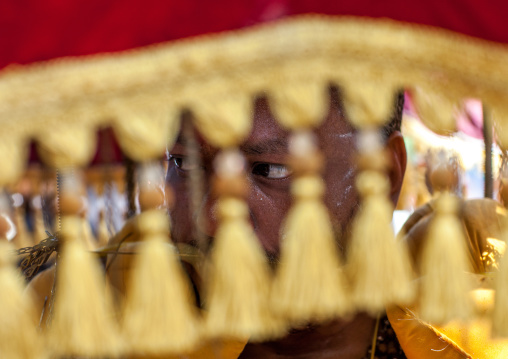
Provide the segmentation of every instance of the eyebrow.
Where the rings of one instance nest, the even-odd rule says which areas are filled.
[[[242,144],[239,148],[245,155],[252,155],[275,154],[288,154],[288,138],[270,138],[250,143],[246,143]],[[180,145],[185,146],[185,137],[180,133],[175,142],[175,143]]]
[[[247,143],[240,146],[240,150],[245,153],[243,154],[250,155],[275,154],[286,154],[288,151],[288,143],[287,138],[273,138],[251,143]]]

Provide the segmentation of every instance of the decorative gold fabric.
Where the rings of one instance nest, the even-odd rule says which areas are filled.
[[[504,114],[508,112],[508,103],[504,100],[508,94],[508,47],[432,28],[383,20],[308,15],[228,33],[201,37],[119,53],[62,59],[26,66],[12,66],[0,71],[0,137],[2,161],[0,183],[11,183],[19,176],[21,159],[26,157],[24,150],[29,139],[39,141],[44,159],[57,167],[85,164],[93,154],[93,132],[100,127],[113,126],[124,151],[137,160],[153,158],[175,131],[174,120],[179,111],[184,108],[195,110],[202,122],[216,122],[233,115],[246,116],[251,107],[243,104],[260,92],[272,93],[281,119],[294,112],[294,101],[285,101],[293,90],[307,88],[310,80],[313,93],[301,100],[307,114],[315,116],[323,111],[323,102],[317,94],[329,82],[343,84],[346,103],[354,118],[378,123],[388,118],[391,91],[401,87],[413,88],[423,113],[431,114],[425,119],[435,130],[451,130],[450,108],[464,97],[477,97],[493,108],[498,128],[504,127]],[[500,131],[498,136],[504,146],[508,146],[507,131]],[[214,114],[207,110],[219,100],[227,101],[224,106],[214,106]]]

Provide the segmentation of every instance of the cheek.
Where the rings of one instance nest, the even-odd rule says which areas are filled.
[[[355,186],[355,181],[357,170],[351,163],[351,159],[346,158],[335,160],[327,165],[324,177],[327,188],[325,198],[325,202],[329,210],[334,227],[342,233],[348,233],[350,224],[358,206],[358,195]],[[345,242],[341,242],[342,246],[345,246]]]
[[[291,199],[289,191],[289,187],[282,189],[275,189],[271,190],[260,186],[253,185],[248,199],[251,220],[255,231],[258,238],[265,251],[271,254],[278,254],[280,245],[280,231],[281,225],[290,207]]]
[[[325,175],[325,179],[327,186],[325,197],[325,201],[330,211],[335,215],[334,217],[342,224],[344,218],[343,213],[348,211],[347,209],[356,204],[355,175],[356,174],[355,169],[351,168],[340,172],[340,174],[335,174]]]

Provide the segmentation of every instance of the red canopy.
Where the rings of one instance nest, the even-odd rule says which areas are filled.
[[[508,2],[502,1],[464,0],[459,1],[435,0],[418,1],[398,0],[385,1],[373,0],[339,1],[315,0],[251,0],[247,1],[229,0],[107,0],[2,0],[0,4],[0,69],[11,63],[25,64],[65,56],[77,56],[96,53],[117,51],[209,33],[236,29],[297,14],[312,13],[390,18],[396,20],[440,27],[465,34],[497,42],[508,43],[508,32],[506,28],[506,16],[508,12]]]

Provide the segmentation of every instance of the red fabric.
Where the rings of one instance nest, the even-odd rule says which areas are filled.
[[[0,5],[0,69],[11,63],[27,63],[65,56],[76,56],[95,53],[117,51],[207,33],[231,30],[296,14],[313,13],[378,17],[387,17],[397,20],[442,27],[469,35],[508,44],[508,34],[505,17],[508,13],[508,1],[470,0],[428,0],[422,1],[400,0],[293,0],[200,0],[5,0],[1,0]]]

